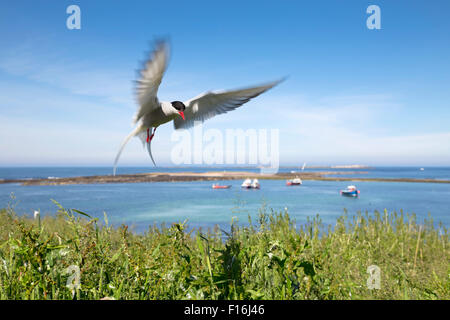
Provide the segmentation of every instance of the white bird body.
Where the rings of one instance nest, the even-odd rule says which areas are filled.
[[[147,147],[150,157],[155,165],[151,152],[150,144],[157,127],[168,122],[173,121],[175,129],[182,129],[189,128],[200,122],[202,122],[219,114],[234,110],[250,100],[278,84],[283,80],[271,82],[267,84],[249,88],[226,91],[215,91],[203,93],[185,102],[177,101],[170,102],[160,101],[157,97],[157,92],[168,63],[169,50],[167,42],[158,42],[154,52],[143,68],[140,72],[140,78],[137,82],[136,90],[139,107],[133,121],[137,126],[124,140],[115,159],[114,166],[114,176],[116,171],[116,166],[121,153],[129,140],[134,136],[138,136]]]
[[[166,123],[175,119],[179,114],[175,108],[174,108],[170,102],[164,102],[158,103],[159,107],[154,108],[148,113],[143,115],[141,125],[146,128],[157,127],[162,124]]]

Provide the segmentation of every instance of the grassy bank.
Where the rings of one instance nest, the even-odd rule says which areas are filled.
[[[244,227],[232,225],[229,230],[187,231],[185,223],[175,224],[170,227],[152,227],[144,234],[132,234],[126,226],[115,228],[108,225],[107,218],[102,223],[74,210],[67,210],[61,207],[56,217],[46,217],[41,220],[16,216],[11,208],[0,211],[0,299],[100,299],[104,297],[119,299],[450,299],[450,245],[448,231],[442,227],[433,227],[432,221],[417,223],[414,216],[392,213],[359,214],[352,217],[342,216],[332,228],[324,229],[318,216],[303,226],[296,226],[286,213],[270,212],[263,206],[257,220]],[[368,269],[372,264],[378,266],[380,271],[380,289],[367,289]]]

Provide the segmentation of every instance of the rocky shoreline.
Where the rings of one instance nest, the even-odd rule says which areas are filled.
[[[237,171],[231,172],[215,171],[217,172],[191,173],[193,172],[171,173],[166,172],[119,175],[84,176],[59,178],[35,179],[14,179],[0,180],[0,184],[11,183],[19,183],[25,186],[36,185],[60,185],[83,184],[129,183],[168,182],[210,181],[227,180],[242,180],[248,178],[264,180],[285,180],[294,178],[298,176],[303,180],[334,181],[349,181],[396,182],[437,183],[450,183],[450,180],[421,179],[403,178],[369,178],[347,177],[331,177],[328,175],[354,175],[368,173],[361,171],[344,172],[342,171],[333,171],[292,173],[262,174],[258,173]]]

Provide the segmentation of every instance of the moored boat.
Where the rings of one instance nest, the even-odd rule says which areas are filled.
[[[251,185],[252,188],[255,189],[259,189],[260,187],[260,185],[258,179],[254,179]]]
[[[346,189],[340,191],[340,194],[346,196],[350,196],[357,197],[359,195],[360,191],[356,189],[357,188],[353,185],[349,185]]]
[[[252,187],[252,183],[251,179],[247,179],[242,183],[241,187],[244,188],[250,189]]]
[[[214,189],[228,189],[232,186],[230,185],[225,185],[213,184],[212,187]]]
[[[295,179],[291,179],[286,181],[286,185],[289,186],[302,185],[302,180],[300,178],[296,177]]]

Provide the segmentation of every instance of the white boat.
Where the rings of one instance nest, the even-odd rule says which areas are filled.
[[[420,171],[424,171],[424,168],[420,168]]]
[[[251,187],[255,189],[259,189],[260,187],[260,185],[258,179],[254,179],[251,185]]]
[[[286,185],[289,186],[300,185],[302,184],[302,180],[298,177],[297,177],[293,179],[287,180]]]
[[[242,188],[246,188],[248,189],[252,187],[252,183],[251,179],[248,179],[247,177],[246,181],[245,179],[241,186]]]

